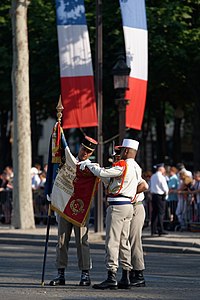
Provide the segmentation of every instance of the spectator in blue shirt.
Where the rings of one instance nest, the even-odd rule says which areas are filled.
[[[176,212],[177,205],[178,201],[177,191],[179,186],[179,180],[177,175],[178,169],[177,171],[176,167],[172,166],[169,171],[169,178],[168,182],[169,192],[168,196],[167,201],[168,214],[170,222],[174,222],[173,223],[177,221]]]

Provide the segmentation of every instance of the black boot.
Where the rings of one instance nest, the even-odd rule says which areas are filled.
[[[117,289],[118,287],[116,277],[116,273],[112,272],[113,271],[108,271],[108,276],[106,280],[99,284],[95,284],[94,283],[93,288],[98,289],[103,289],[101,290],[108,289]]]
[[[126,270],[122,269],[122,276],[119,282],[118,283],[118,288],[121,289],[129,289],[130,287],[129,272],[130,271]]]
[[[50,281],[49,285],[51,286],[64,285],[65,285],[65,274],[64,276],[65,269],[63,268],[58,268],[58,274],[56,278]]]
[[[79,285],[82,286],[90,286],[91,284],[90,276],[89,275],[89,271],[87,270],[83,270],[81,275],[81,279]]]
[[[132,269],[129,273],[130,284],[134,279],[135,277],[135,271]]]
[[[138,270],[133,271],[133,269],[130,273],[130,277],[129,275],[130,281],[130,285],[134,287],[138,287],[145,286],[145,280],[143,276],[143,271],[141,270],[138,271]]]

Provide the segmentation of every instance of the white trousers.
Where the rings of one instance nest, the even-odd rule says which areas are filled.
[[[134,270],[144,270],[145,268],[143,251],[142,242],[142,231],[144,223],[145,217],[145,210],[143,205],[142,203],[133,206],[133,215],[130,226],[130,233],[129,237],[131,248],[131,261],[133,269]]]
[[[109,270],[113,272],[117,272],[119,265],[119,257],[120,259],[121,265],[124,270],[132,270],[131,261],[131,255],[129,239],[130,225],[133,213],[133,204],[125,204],[123,205],[111,205],[107,208],[106,223],[106,241],[105,245],[106,251],[105,259],[106,265],[107,270]]]

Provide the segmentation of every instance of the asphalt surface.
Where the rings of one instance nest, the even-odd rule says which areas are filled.
[[[91,287],[79,287],[80,273],[77,266],[76,249],[73,235],[70,246],[69,259],[69,266],[66,272],[66,285],[58,287],[51,287],[47,284],[56,275],[56,271],[54,263],[55,259],[55,250],[57,229],[56,226],[51,226],[48,247],[44,281],[44,285],[41,284],[42,280],[42,272],[45,244],[46,230],[46,226],[38,226],[33,230],[20,230],[13,229],[7,226],[0,225],[0,300],[28,299],[32,300],[49,299],[112,299],[145,299],[149,300],[154,299],[184,300],[188,299],[195,300],[200,299],[200,286],[199,282],[200,274],[200,232],[169,232],[168,235],[160,237],[150,237],[148,228],[144,229],[143,234],[143,241],[146,269],[144,273],[146,282],[146,287],[134,288],[127,290],[95,290]],[[101,282],[106,279],[106,273],[104,261],[104,245],[105,233],[95,233],[91,227],[89,235],[93,265],[91,272],[92,284]],[[118,279],[120,279],[121,273],[121,269],[118,270]]]

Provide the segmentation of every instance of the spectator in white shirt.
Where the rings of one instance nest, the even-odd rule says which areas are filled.
[[[34,190],[38,189],[41,181],[38,173],[38,169],[36,167],[32,167],[31,170],[31,179],[32,189]]]
[[[164,175],[166,171],[163,163],[160,164],[156,165],[156,173],[155,173],[151,176],[150,183],[150,191],[152,195],[152,206],[151,227],[151,235],[153,236],[156,234],[162,235],[167,233],[164,230],[163,224],[163,220],[165,212],[165,201],[168,195],[169,190],[166,179]]]

